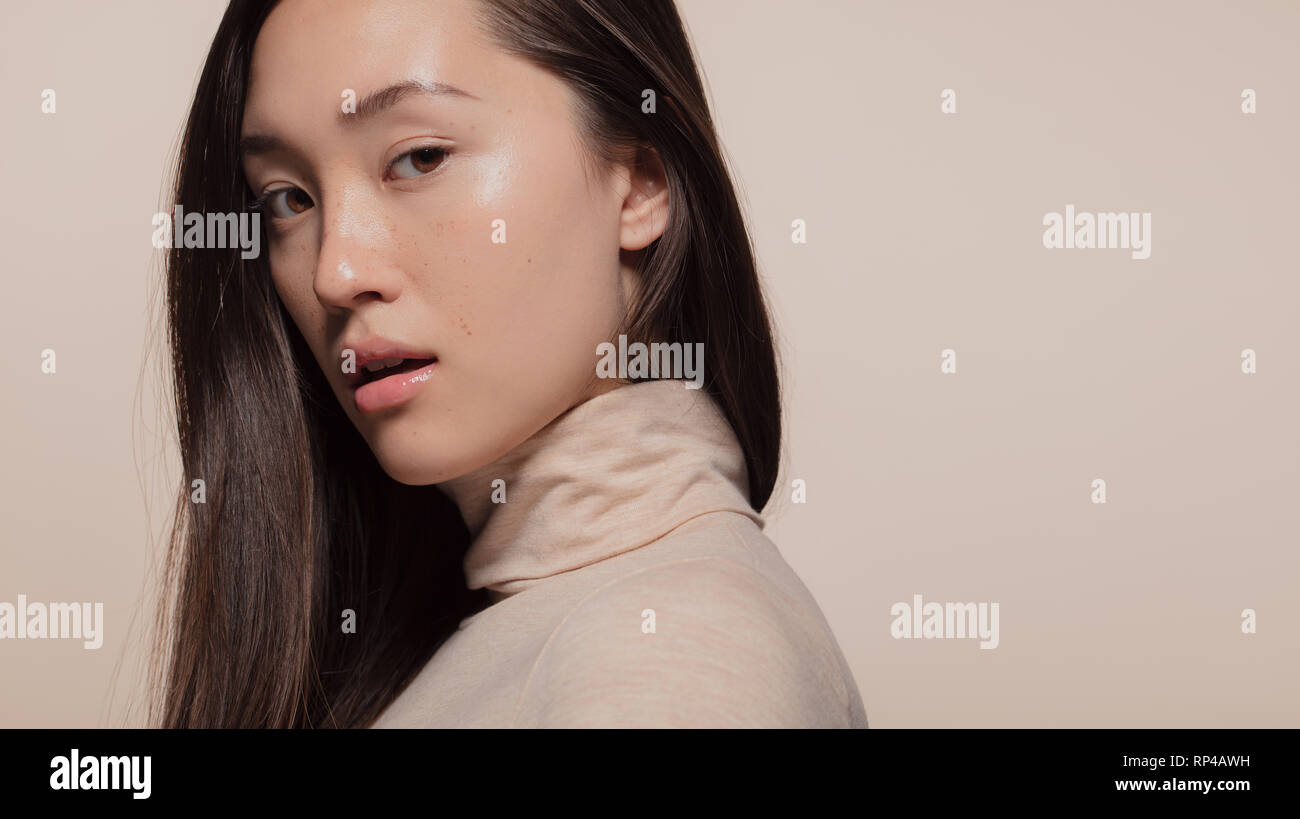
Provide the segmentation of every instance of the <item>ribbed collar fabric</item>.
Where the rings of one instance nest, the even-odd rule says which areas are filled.
[[[704,390],[690,389],[681,380],[655,380],[626,384],[588,400],[562,414],[528,440],[487,466],[438,486],[458,504],[473,539],[463,563],[470,589],[487,588],[498,601],[554,576],[644,546],[697,516],[725,510],[749,517],[761,527],[764,519],[749,506],[745,463],[738,441],[716,402]]]

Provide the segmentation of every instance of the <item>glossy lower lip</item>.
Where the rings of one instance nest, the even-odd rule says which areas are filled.
[[[398,406],[410,401],[429,380],[438,362],[436,360],[416,370],[396,374],[364,384],[355,390],[354,399],[358,410],[363,413],[371,413]]]

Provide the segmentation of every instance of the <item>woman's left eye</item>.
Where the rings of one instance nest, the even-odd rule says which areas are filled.
[[[434,146],[428,146],[413,150],[395,159],[388,167],[388,175],[397,178],[413,178],[430,173],[440,165],[447,155],[447,150]]]

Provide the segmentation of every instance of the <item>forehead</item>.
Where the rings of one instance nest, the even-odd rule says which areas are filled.
[[[523,108],[527,100],[555,99],[554,82],[542,71],[497,47],[482,27],[477,0],[284,0],[268,16],[253,47],[245,128],[284,122],[318,122],[333,117],[348,89],[359,99],[371,92],[401,82],[413,81],[429,85],[451,84],[503,109]]]

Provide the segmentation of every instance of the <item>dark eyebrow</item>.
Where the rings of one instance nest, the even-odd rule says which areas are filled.
[[[338,112],[339,122],[345,124],[351,121],[358,121],[375,115],[391,107],[412,94],[422,94],[436,96],[446,95],[476,100],[480,98],[460,88],[443,83],[411,79],[397,83],[369,94],[358,103],[354,113]]]
[[[455,86],[443,83],[411,79],[391,85],[369,94],[358,103],[354,113],[339,112],[338,117],[341,124],[346,124],[374,116],[391,107],[410,95],[419,94],[434,96],[451,96],[481,101],[479,97]],[[263,155],[278,151],[288,152],[293,149],[287,142],[278,137],[270,135],[253,134],[241,137],[238,148],[240,157]]]
[[[239,144],[239,156],[241,157],[261,155],[278,151],[289,151],[289,146],[282,140],[276,136],[252,134],[241,138]]]

